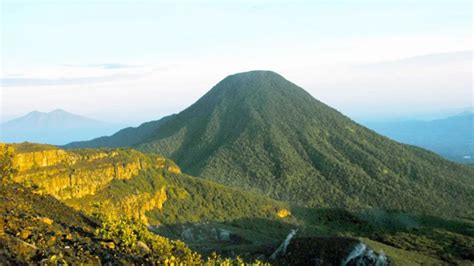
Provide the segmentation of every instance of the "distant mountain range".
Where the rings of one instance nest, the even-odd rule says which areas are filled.
[[[111,136],[84,142],[75,142],[65,146],[69,148],[88,147],[113,147],[130,146],[142,151],[162,154],[174,160],[186,173],[210,179],[225,184],[264,194],[276,199],[309,207],[340,207],[348,209],[375,207],[444,215],[473,215],[474,188],[474,169],[448,161],[433,153],[417,147],[400,144],[361,126],[332,108],[317,100],[301,88],[271,71],[252,71],[229,76],[220,82],[194,104],[178,114],[134,128],[125,129]]]
[[[442,119],[427,121],[408,121],[386,122],[368,122],[362,123],[367,127],[381,134],[403,143],[419,146],[433,151],[449,159],[464,163],[474,163],[474,112],[464,112],[464,113]]]
[[[74,140],[82,139],[84,140],[113,133],[121,127],[120,125],[110,124],[71,113],[58,109],[47,113],[34,111],[24,116],[4,123],[0,125],[0,141],[10,143],[26,142],[44,143],[58,145],[65,144]]]

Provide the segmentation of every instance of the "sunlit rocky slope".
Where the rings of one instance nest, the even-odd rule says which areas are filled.
[[[191,251],[184,243],[174,241],[146,232],[146,228],[137,225],[128,225],[127,231],[104,225],[97,219],[86,215],[65,205],[56,199],[48,195],[39,195],[19,184],[0,184],[0,265],[98,265],[109,264],[113,265],[150,264],[167,261],[184,262],[188,264],[201,263],[200,255]],[[132,237],[133,242],[124,243],[125,237]],[[98,233],[104,231],[112,234],[108,236]]]
[[[185,212],[186,208],[197,207],[191,212],[195,219],[235,219],[241,217],[278,217],[278,212],[289,208],[285,204],[259,196],[222,186],[208,181],[187,176],[182,174],[180,168],[172,161],[157,155],[147,155],[131,149],[84,149],[71,151],[59,149],[53,146],[26,143],[10,145],[14,150],[13,166],[18,171],[13,177],[13,181],[34,188],[37,193],[49,194],[73,207],[90,212],[98,208],[102,211],[113,216],[124,215],[141,219],[148,223],[148,219],[152,219],[156,224],[173,220],[185,222],[192,221],[193,217]],[[216,198],[215,202],[209,202],[207,197]],[[160,221],[155,217],[161,217]]]

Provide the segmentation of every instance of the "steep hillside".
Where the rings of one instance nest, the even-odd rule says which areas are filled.
[[[450,221],[434,217],[371,209],[356,213],[345,210],[304,208],[293,206],[235,188],[231,188],[206,180],[182,174],[180,170],[172,161],[157,155],[146,155],[130,149],[95,149],[63,150],[53,146],[23,143],[18,145],[0,145],[0,164],[2,171],[9,168],[4,159],[5,150],[12,154],[13,165],[18,171],[11,176],[2,172],[3,181],[14,181],[23,185],[3,185],[1,181],[0,222],[5,224],[5,230],[0,232],[0,259],[13,262],[37,262],[43,260],[55,262],[114,262],[125,264],[132,262],[144,263],[166,259],[172,254],[181,261],[198,260],[197,254],[192,253],[184,244],[166,239],[181,240],[203,255],[219,260],[211,255],[214,250],[223,255],[233,257],[237,254],[249,260],[261,258],[276,264],[303,258],[345,260],[350,249],[359,246],[360,240],[377,252],[383,250],[393,265],[408,265],[412,262],[434,264],[462,263],[474,260],[474,255],[471,248],[474,240],[473,221]],[[280,254],[274,261],[270,257],[292,229],[298,229],[295,240],[298,246],[288,254]],[[310,251],[313,245],[300,237],[311,237],[320,244],[325,252],[319,253]],[[343,251],[331,244],[342,236],[346,245]],[[149,255],[144,245],[133,241],[140,241],[153,251],[153,257]],[[148,229],[157,234],[150,233],[143,224],[148,224]],[[334,252],[339,255],[326,256]]]
[[[0,141],[5,142],[15,143],[27,141],[31,142],[44,143],[59,145],[65,144],[74,140],[84,140],[110,134],[119,129],[120,125],[111,124],[74,114],[59,109],[47,113],[34,111],[26,115],[4,123],[0,125]]]
[[[454,215],[474,217],[474,170],[445,160],[435,154],[416,147],[400,144],[363,127],[316,99],[299,87],[273,72],[265,71],[253,71],[229,76],[220,82],[194,104],[161,125],[151,137],[143,138],[135,147],[143,151],[160,153],[174,160],[186,173],[211,179],[224,184],[260,192],[279,200],[314,207],[342,207],[352,209],[376,207],[431,213],[446,216]],[[106,142],[117,144],[119,140],[111,136]],[[76,146],[96,145],[93,141]],[[123,146],[130,144],[123,141]]]
[[[52,265],[83,264],[98,265],[110,263],[114,265],[147,264],[154,262],[162,262],[174,256],[176,261],[183,261],[189,263],[201,262],[199,254],[193,252],[181,242],[173,241],[141,231],[142,236],[134,239],[130,246],[124,246],[121,238],[116,238],[112,235],[108,237],[96,233],[110,228],[101,225],[99,220],[85,215],[67,206],[50,196],[46,195],[37,195],[29,189],[17,184],[0,184],[0,261],[2,265]],[[139,226],[130,226],[127,237],[136,235],[134,231]]]

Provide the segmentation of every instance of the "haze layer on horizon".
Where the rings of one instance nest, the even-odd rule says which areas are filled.
[[[5,120],[34,110],[49,111],[59,108],[106,121],[138,123],[180,111],[191,104],[227,75],[239,72],[258,69],[273,70],[307,90],[316,98],[354,118],[361,119],[406,117],[458,109],[472,106],[472,9],[470,1],[345,1],[203,1],[182,1],[178,4],[169,1],[18,1],[2,1],[1,84],[1,119]]]

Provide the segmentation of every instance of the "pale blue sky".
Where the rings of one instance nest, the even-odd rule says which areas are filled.
[[[193,102],[226,75],[236,72],[257,69],[275,70],[309,91],[314,96],[354,117],[368,117],[382,114],[388,116],[403,115],[397,109],[401,104],[407,114],[462,107],[472,104],[472,78],[470,74],[472,59],[472,1],[224,1],[142,1],[39,1],[3,0],[1,13],[2,21],[2,74],[2,118],[8,118],[36,109],[46,111],[60,108],[106,120],[144,121],[180,110]],[[411,65],[381,71],[377,66],[414,57],[423,60],[425,55],[434,60],[428,66],[417,60],[405,60]]]

